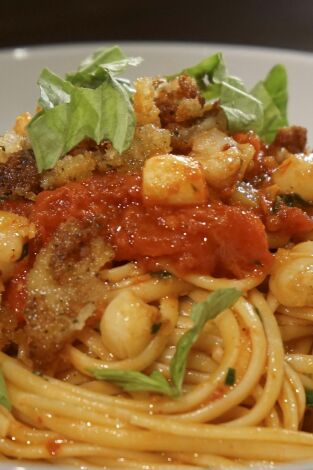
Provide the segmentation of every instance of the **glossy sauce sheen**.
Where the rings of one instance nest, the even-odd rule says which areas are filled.
[[[71,217],[87,221],[96,220],[103,236],[115,248],[117,261],[137,260],[149,262],[166,257],[174,268],[181,274],[193,272],[216,275],[226,275],[239,278],[258,272],[268,272],[272,262],[272,256],[268,250],[267,240],[263,224],[251,211],[218,203],[183,207],[146,204],[142,200],[140,176],[109,174],[96,176],[82,182],[71,183],[52,191],[44,191],[39,194],[31,212],[31,219],[36,223],[38,230],[36,244],[46,244],[59,225]]]

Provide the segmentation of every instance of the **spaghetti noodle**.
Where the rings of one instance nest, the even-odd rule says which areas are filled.
[[[134,102],[137,124],[131,146],[119,154],[106,138],[99,144],[86,138],[58,160],[54,167],[38,173],[27,133],[28,115],[20,117],[15,131],[2,138],[1,168],[0,255],[2,291],[0,324],[1,334],[0,452],[3,459],[42,461],[79,467],[162,469],[169,468],[231,468],[313,459],[312,413],[313,399],[313,305],[312,284],[313,254],[310,181],[313,162],[307,148],[302,127],[280,129],[271,144],[266,144],[256,133],[227,131],[222,107],[205,102],[195,80],[186,74],[167,80],[145,78],[137,81]],[[233,300],[217,308],[213,299],[231,294]],[[15,149],[6,150],[8,141],[15,141]]]

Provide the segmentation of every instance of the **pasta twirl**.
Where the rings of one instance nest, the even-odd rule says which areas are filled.
[[[173,77],[138,79],[134,89],[118,75],[126,65],[138,65],[139,58],[126,58],[117,47],[98,52],[64,79],[44,69],[39,81],[41,88],[40,111],[30,120],[29,115],[19,116],[15,130],[1,138],[0,189],[0,267],[1,271],[0,340],[0,458],[39,461],[86,468],[242,468],[264,463],[272,464],[313,459],[313,402],[312,205],[310,188],[313,160],[306,143],[306,130],[297,126],[287,127],[285,103],[271,95],[273,80],[280,76],[281,96],[286,98],[286,78],[284,68],[278,66],[249,93],[235,78],[228,75],[219,53]],[[263,98],[277,118],[268,122]]]

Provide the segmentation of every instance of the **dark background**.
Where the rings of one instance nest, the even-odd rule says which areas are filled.
[[[214,0],[185,1],[169,0],[139,0],[135,1],[125,0],[13,0],[0,0],[0,47],[7,47],[40,44],[88,41],[123,40],[155,40],[196,41],[259,45],[313,51],[313,0]]]

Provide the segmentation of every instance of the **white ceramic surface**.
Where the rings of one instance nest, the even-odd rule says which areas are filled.
[[[129,55],[143,56],[144,61],[142,65],[130,71],[129,77],[134,78],[139,75],[171,74],[196,63],[209,54],[219,51],[223,53],[230,72],[244,79],[247,85],[251,86],[257,81],[264,77],[270,68],[277,63],[283,63],[287,68],[289,79],[289,120],[291,124],[298,124],[307,127],[309,131],[309,140],[313,145],[313,54],[280,50],[210,44],[144,43],[119,43],[124,51]],[[13,124],[16,116],[23,111],[31,111],[35,109],[38,92],[36,85],[36,80],[42,68],[47,67],[57,73],[62,74],[75,69],[81,60],[104,44],[87,44],[13,49],[0,51],[0,134],[9,129]],[[51,470],[52,466],[5,462],[0,465],[0,470]],[[313,463],[287,465],[279,467],[280,470],[313,470]]]

